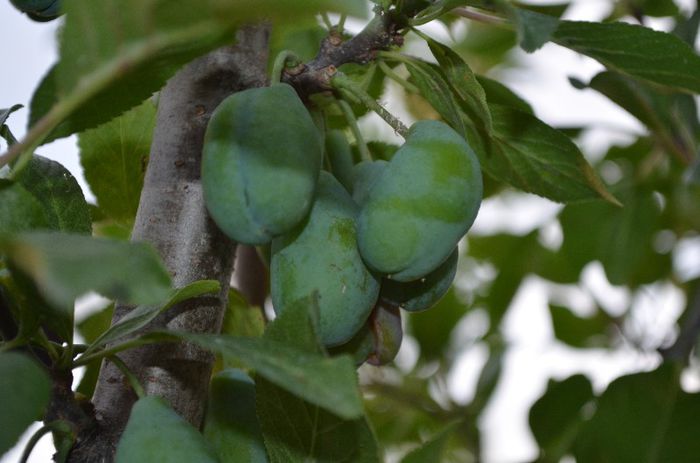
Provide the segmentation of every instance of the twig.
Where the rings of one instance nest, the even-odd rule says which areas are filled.
[[[684,314],[681,330],[674,344],[668,348],[659,350],[665,361],[678,361],[687,364],[689,355],[696,344],[700,335],[700,281],[696,281],[689,293],[689,299]]]

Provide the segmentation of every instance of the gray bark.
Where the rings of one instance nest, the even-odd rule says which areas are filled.
[[[252,26],[239,30],[236,45],[215,51],[190,63],[171,79],[160,93],[157,120],[148,166],[132,239],[151,243],[159,252],[177,287],[202,279],[215,279],[221,281],[222,291],[217,297],[202,297],[175,307],[153,322],[149,329],[163,328],[193,332],[219,332],[221,325],[232,270],[236,245],[222,234],[208,216],[204,205],[200,180],[200,160],[204,133],[212,111],[229,94],[247,88],[265,85],[269,28],[265,26]],[[212,355],[194,346],[182,344],[158,344],[122,352],[119,356],[137,377],[148,394],[164,397],[180,415],[196,426],[200,426],[213,359]],[[93,399],[98,426],[78,442],[71,455],[71,462],[112,461],[118,440],[123,430],[136,397],[121,373],[112,363],[104,362]],[[113,323],[132,310],[127,306],[116,306]]]

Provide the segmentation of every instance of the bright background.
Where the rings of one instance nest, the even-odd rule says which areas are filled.
[[[544,392],[548,378],[564,378],[576,372],[586,373],[600,392],[614,378],[626,373],[654,368],[661,361],[655,353],[641,353],[636,347],[623,344],[614,350],[573,350],[554,340],[547,308],[547,294],[553,290],[537,277],[531,277],[522,285],[504,324],[504,337],[509,346],[502,377],[492,400],[482,417],[484,462],[489,463],[516,463],[534,459],[538,452],[527,423],[528,408]],[[553,126],[593,126],[579,142],[587,156],[593,159],[602,155],[610,145],[631,140],[645,130],[636,120],[595,92],[575,90],[568,82],[569,75],[587,81],[603,68],[596,62],[550,43],[532,55],[517,50],[513,57],[519,66],[493,70],[490,75],[502,81],[531,103],[538,117]],[[19,103],[26,107],[11,116],[7,124],[19,139],[25,134],[31,96],[40,79],[57,58],[55,35],[61,21],[37,24],[18,12],[5,0],[0,0],[0,109]],[[523,234],[546,224],[543,240],[555,246],[561,243],[561,231],[554,218],[561,206],[533,195],[514,193],[484,203],[471,233],[490,233],[500,230]],[[651,286],[633,301],[635,327],[654,345],[674,332],[674,323],[685,302],[682,294],[670,286]],[[461,323],[460,330],[465,347],[449,378],[450,393],[457,402],[467,403],[473,395],[478,373],[487,357],[486,349],[467,341],[486,327],[486,321],[476,311]],[[593,310],[592,293],[610,313],[622,313],[633,295],[609,285],[600,264],[591,264],[584,271],[582,287],[559,288],[562,295],[581,315]],[[81,173],[75,136],[42,146],[37,153],[61,162],[76,176],[88,200],[95,201]],[[674,262],[678,272],[690,278],[700,275],[700,243],[700,239],[688,242]],[[580,20],[601,20],[609,7],[607,0],[581,0],[573,2],[565,17]],[[370,138],[391,137],[391,132],[376,116],[361,120],[363,130]],[[396,97],[396,89],[390,88],[382,102],[408,123],[411,119]],[[410,369],[416,360],[415,349],[407,338],[397,360],[399,367]],[[35,449],[30,462],[48,462],[53,449],[47,436]],[[81,321],[97,304],[89,298],[78,305],[77,319]],[[450,34],[442,27],[429,27],[424,30],[442,41],[450,42]],[[698,375],[689,370],[684,378],[684,387],[691,389],[700,389]],[[22,445],[2,457],[0,463],[17,462]],[[449,31],[456,36],[465,33],[466,21]],[[648,26],[665,30],[667,23],[653,20]],[[677,0],[678,5],[689,10],[694,0]],[[38,425],[27,433],[26,439]]]

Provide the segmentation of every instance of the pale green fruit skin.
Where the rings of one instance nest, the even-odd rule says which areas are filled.
[[[473,223],[481,203],[483,188],[480,167],[476,156],[465,140],[446,124],[436,121],[419,121],[411,127],[405,143],[397,152],[372,187],[358,217],[358,244],[362,256],[369,267],[398,281],[418,280],[444,262]]]
[[[347,342],[358,332],[368,317],[378,297],[379,281],[365,266],[357,249],[355,220],[357,215],[357,207],[346,191],[331,174],[322,171],[319,179],[316,199],[307,220],[290,233],[273,240],[271,266],[271,295],[275,312],[280,313],[300,299],[312,297],[318,291],[320,321],[319,331],[322,342],[327,346],[335,346]]]
[[[343,132],[339,130],[332,130],[327,133],[325,139],[326,154],[330,163],[333,174],[346,189],[347,191],[351,191],[352,187],[353,157],[351,148]]]
[[[323,154],[322,138],[310,115],[293,89],[284,83],[269,87],[248,89],[229,96],[214,111],[206,131],[202,162],[202,182],[206,204],[210,214],[222,231],[233,240],[250,245],[258,245],[270,242],[272,238],[290,230],[306,216],[312,203]]]
[[[353,173],[353,186],[352,193],[353,199],[361,208],[369,197],[369,193],[374,185],[380,177],[389,162],[382,160],[376,160],[374,161],[363,161],[354,166]]]
[[[389,302],[409,312],[417,312],[429,309],[437,303],[448,291],[456,275],[458,260],[458,251],[456,248],[450,255],[447,260],[424,277],[410,282],[402,282],[384,279],[380,293],[380,298]]]
[[[205,438],[213,446],[222,462],[237,462],[264,463],[268,462],[261,429],[257,418],[255,404],[256,395],[254,382],[247,374],[240,370],[231,368],[221,371],[212,378],[203,432]]]

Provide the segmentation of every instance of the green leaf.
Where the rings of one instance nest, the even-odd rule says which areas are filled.
[[[86,355],[101,347],[134,333],[147,325],[159,315],[175,305],[193,298],[207,294],[218,293],[220,290],[220,283],[215,280],[200,280],[191,283],[181,288],[171,290],[171,294],[168,300],[162,304],[154,305],[142,305],[135,308],[129,312],[102,334],[93,341],[85,353]]]
[[[530,104],[519,96],[506,86],[499,82],[484,76],[478,75],[477,79],[482,88],[485,92],[487,101],[491,104],[495,104],[503,106],[508,106],[525,113],[534,114],[534,112]]]
[[[61,36],[59,63],[46,77],[37,91],[31,105],[30,126],[35,126],[42,117],[48,115],[41,134],[44,142],[94,127],[109,120],[143,101],[160,88],[183,65],[199,55],[231,41],[234,28],[241,24],[272,19],[290,21],[313,17],[316,12],[329,10],[363,16],[367,13],[364,1],[310,0],[304,2],[269,0],[216,0],[168,2],[144,2],[140,0],[106,0],[97,2],[81,0],[66,0],[63,4],[66,20]]]
[[[570,205],[563,209],[559,217],[564,237],[560,252],[573,262],[575,266],[580,267],[593,260],[600,260],[611,283],[618,285],[623,284],[634,285],[651,282],[664,274],[664,266],[659,265],[658,255],[653,248],[654,237],[660,226],[661,208],[653,193],[649,188],[624,185],[615,191],[626,206],[620,208],[601,202]],[[596,227],[590,227],[592,218],[595,218]],[[649,274],[647,266],[656,271]]]
[[[234,288],[230,288],[221,333],[226,335],[248,337],[261,337],[265,330],[266,324],[263,312],[259,306],[250,306],[241,293]],[[237,357],[222,356],[217,360],[217,364],[221,369],[232,368],[243,368],[244,364],[239,361]]]
[[[0,240],[0,247],[17,267],[32,278],[47,301],[72,313],[73,302],[79,296],[89,291],[95,291],[106,297],[134,304],[156,304],[170,296],[170,278],[153,248],[146,244],[117,241],[70,234],[42,232],[30,232]]]
[[[448,443],[459,422],[455,422],[446,426],[446,427],[434,435],[420,446],[409,453],[401,461],[401,463],[428,463],[444,461]]]
[[[309,461],[336,462],[348,461],[359,462],[379,462],[377,445],[372,431],[364,417],[346,421],[337,415],[321,408],[307,397],[301,398],[291,394],[283,384],[274,384],[267,379],[258,377],[256,381],[257,411],[271,462],[305,462]],[[308,355],[321,352],[321,346],[316,331],[318,324],[318,304],[312,299],[294,305],[284,312],[269,326],[265,336],[266,340],[283,343]],[[352,389],[357,392],[356,379],[351,379]],[[361,412],[347,419],[361,416]],[[338,359],[349,359],[346,355]]]
[[[601,198],[615,204],[620,204],[607,190],[593,169],[587,162],[579,149],[567,136],[546,124],[534,116],[505,106],[491,105],[494,127],[491,150],[487,156],[480,155],[481,167],[495,178],[521,189],[560,202],[570,202]]]
[[[104,214],[113,219],[123,222],[132,222],[137,211],[155,123],[156,108],[150,99],[109,122],[79,135],[80,158],[85,177],[97,199],[98,204]]]
[[[655,371],[624,376],[611,383],[598,401],[596,411],[592,418],[584,424],[576,439],[574,455],[578,461],[598,461],[647,463],[676,462],[688,462],[696,460],[700,450],[700,442],[697,438],[697,417],[700,412],[700,393],[689,394],[683,391],[679,383],[680,369],[678,365],[664,364]]]
[[[48,222],[46,215],[40,202],[20,184],[4,179],[0,179],[0,234],[6,234],[48,227]]]
[[[521,48],[526,52],[531,53],[542,47],[546,43],[550,40],[553,34],[559,26],[559,20],[555,17],[519,8],[510,8],[511,16],[514,20],[516,25]]]
[[[676,36],[644,27],[620,22],[603,24],[590,22],[562,21],[554,35],[554,41],[561,45],[588,56],[597,60],[610,69],[650,82],[693,93],[700,93],[700,58],[689,45]]]
[[[0,456],[14,445],[28,426],[34,422],[42,419],[42,415],[49,402],[51,384],[48,375],[34,360],[23,354],[10,352],[0,354],[0,395],[3,399],[2,412],[0,416]]]
[[[216,455],[199,431],[177,414],[161,397],[147,396],[137,401],[133,407],[125,429],[117,447],[115,459],[116,463],[149,463],[158,462],[181,463],[219,463]]]
[[[23,185],[42,205],[50,229],[58,231],[91,234],[91,218],[89,208],[78,182],[66,168],[57,162],[35,154],[26,166],[17,177],[17,181]]]
[[[1,109],[0,110],[0,126],[4,125],[7,120],[12,113],[22,108],[24,106],[20,104],[16,104],[9,108]]]
[[[428,41],[431,52],[438,62],[453,90],[455,94],[459,99],[464,110],[468,112],[473,120],[481,123],[487,132],[490,132],[492,128],[492,123],[490,110],[487,104],[486,94],[475,74],[463,59],[455,52],[448,47],[432,39]]]
[[[533,405],[530,410],[529,421],[532,432],[540,448],[541,455],[539,461],[544,463],[559,462],[561,458],[570,452],[575,439],[584,421],[584,407],[592,401],[594,397],[591,383],[585,376],[578,374],[561,381],[550,380],[546,391]]]
[[[255,384],[253,380],[241,370],[233,369],[228,369],[218,373],[212,378],[203,430],[204,437],[215,449],[221,462],[239,462],[264,463],[268,462],[261,429],[256,413],[256,399]]]
[[[591,317],[580,317],[571,312],[568,308],[551,304],[549,307],[555,338],[573,347],[581,348],[604,347],[608,344],[606,332],[610,326],[612,321],[603,311],[597,310],[595,315]]]
[[[236,357],[243,363],[255,370],[257,375],[265,378],[277,385],[304,399],[344,418],[357,418],[363,414],[361,398],[358,390],[354,364],[351,358],[346,356],[331,359],[318,354],[306,352],[279,341],[263,338],[249,338],[215,335],[172,332],[171,334],[185,341],[194,343],[208,350],[227,356]]]

